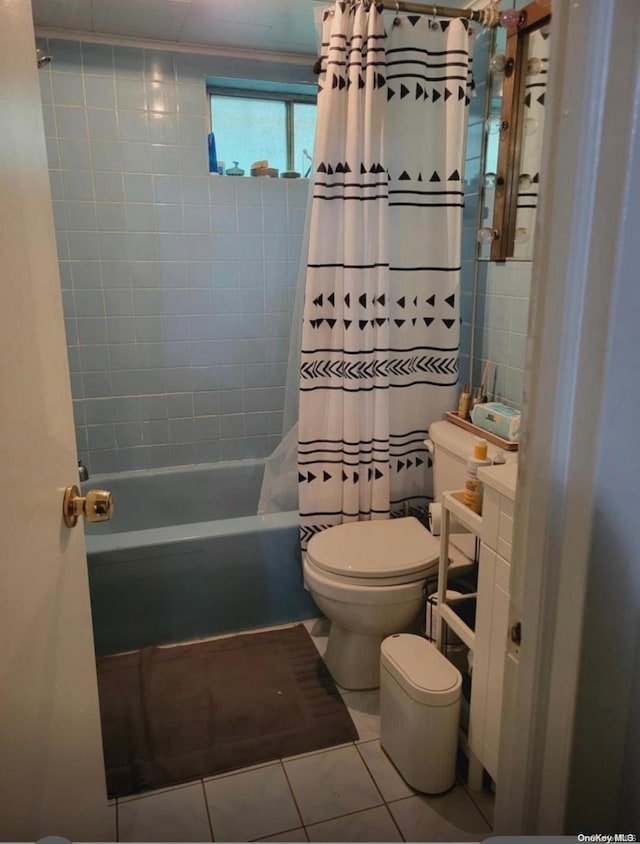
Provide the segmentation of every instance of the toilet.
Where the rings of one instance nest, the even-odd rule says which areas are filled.
[[[315,535],[309,542],[303,562],[304,581],[318,607],[331,622],[325,659],[326,664],[335,681],[346,690],[377,688],[380,684],[380,647],[384,637],[409,630],[424,609],[425,599],[423,593],[425,579],[437,573],[440,543],[415,517],[347,523],[329,528]],[[472,451],[474,435],[446,421],[439,421],[430,426],[428,448],[433,453],[435,500],[440,502],[443,490],[458,489],[464,485],[467,457]],[[453,534],[450,542],[462,552],[456,563],[464,569],[473,555],[473,536]],[[489,456],[493,456],[497,449],[490,447]],[[507,461],[518,459],[509,453]]]
[[[437,570],[440,543],[413,516],[399,519],[348,523],[325,530],[314,536],[309,543],[303,565],[304,580],[319,608],[331,622],[325,662],[335,681],[346,689],[378,688],[380,680],[380,646],[386,635],[407,630],[416,619],[423,604],[423,585],[426,577]]]

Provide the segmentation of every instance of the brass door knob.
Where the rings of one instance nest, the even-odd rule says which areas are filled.
[[[97,522],[111,519],[114,507],[112,494],[104,490],[94,490],[88,491],[86,496],[81,496],[77,486],[73,485],[65,489],[63,504],[63,516],[66,527],[74,527],[77,523],[79,516],[85,516],[89,522]]]

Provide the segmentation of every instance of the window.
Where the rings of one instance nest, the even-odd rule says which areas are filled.
[[[261,160],[266,160],[281,173],[288,170],[295,170],[303,176],[307,175],[311,164],[309,157],[313,155],[316,117],[315,94],[297,92],[250,90],[221,87],[210,87],[211,125],[215,135],[217,156],[227,170],[236,161],[248,177],[252,163]],[[295,86],[301,90],[311,86]]]

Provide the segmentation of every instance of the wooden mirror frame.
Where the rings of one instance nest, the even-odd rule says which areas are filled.
[[[503,261],[513,256],[516,224],[518,191],[518,177],[520,165],[524,108],[524,93],[527,71],[529,34],[551,21],[551,0],[535,0],[520,10],[520,20],[507,30],[501,122],[497,172],[497,189],[494,204],[493,221],[494,239],[491,245],[490,260]]]

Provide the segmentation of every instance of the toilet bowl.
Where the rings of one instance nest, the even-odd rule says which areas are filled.
[[[379,687],[380,644],[386,636],[407,631],[425,606],[422,592],[424,579],[437,573],[440,543],[413,517],[349,523],[325,529],[310,540],[303,564],[304,580],[319,608],[331,622],[325,663],[338,684],[350,690]],[[475,436],[443,419],[432,424],[425,445],[432,455],[434,464],[433,483],[434,500],[441,503],[443,491],[464,488],[468,456],[472,453]],[[460,575],[468,570],[476,552],[476,536],[467,532],[450,534],[449,550],[454,563],[448,567],[450,574],[455,567]],[[517,460],[517,454],[510,453],[505,456],[508,463]],[[489,457],[493,459],[497,450],[495,446],[489,446]]]
[[[314,536],[309,543],[303,564],[304,580],[319,608],[331,622],[325,661],[330,673],[339,685],[348,689],[377,688],[380,683],[380,645],[387,635],[407,631],[424,607],[423,586],[425,578],[437,570],[440,543],[413,516],[399,519],[348,523],[330,528]]]

